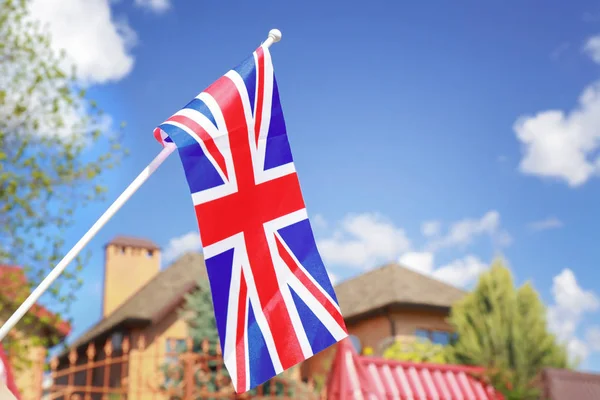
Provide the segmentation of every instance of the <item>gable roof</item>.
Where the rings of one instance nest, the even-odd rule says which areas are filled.
[[[338,284],[335,288],[336,295],[344,318],[352,318],[386,306],[395,305],[411,305],[449,308],[467,293],[455,287],[409,269],[398,264],[392,263],[368,272]]]
[[[347,337],[339,343],[335,357],[327,382],[327,399],[332,400],[357,399],[382,400],[387,399],[403,399],[424,400],[433,399],[456,400],[470,399],[485,400],[502,400],[503,396],[492,387],[478,378],[485,371],[481,368],[455,365],[444,365],[424,363],[401,362],[358,355]]]
[[[184,294],[194,289],[198,279],[207,277],[203,254],[187,253],[159,273],[110,314],[95,325],[71,344],[71,348],[82,346],[102,335],[109,333],[117,327],[124,324],[148,325],[161,319],[166,311],[173,308],[174,304],[179,302]]]
[[[0,296],[16,308],[15,300],[24,294],[29,294],[31,286],[22,268],[18,266],[6,265],[0,265]],[[34,304],[29,311],[31,315],[55,332],[62,341],[71,331],[71,326],[68,321],[57,319],[57,316],[40,304]],[[23,293],[24,289],[27,292]]]
[[[541,378],[543,389],[544,399],[553,400],[569,400],[573,399],[582,400],[595,400],[600,399],[600,375],[569,370],[560,369],[547,368],[543,370]]]

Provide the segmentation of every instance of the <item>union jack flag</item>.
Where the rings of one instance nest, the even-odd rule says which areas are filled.
[[[288,139],[270,54],[267,46],[261,46],[248,59],[216,81],[154,131],[156,139],[164,145],[170,141],[177,146],[191,192],[199,227],[212,294],[216,321],[225,364],[237,393],[245,392],[343,339],[348,335],[334,290],[317,248],[305,206]]]

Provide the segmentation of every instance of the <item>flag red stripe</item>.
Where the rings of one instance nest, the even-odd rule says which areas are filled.
[[[218,165],[221,170],[226,178],[227,180],[228,176],[224,157],[217,147],[215,143],[213,138],[197,123],[191,119],[187,117],[180,115],[175,115],[166,120],[177,122],[187,127],[195,133],[204,143],[208,151]]]
[[[275,236],[279,254],[290,270],[310,292],[344,330],[345,330],[345,323],[342,315],[334,305],[308,277],[298,266],[295,261],[281,242],[278,236]]]
[[[156,128],[153,133],[156,140],[164,147],[164,143],[163,142],[161,133],[160,128]]]

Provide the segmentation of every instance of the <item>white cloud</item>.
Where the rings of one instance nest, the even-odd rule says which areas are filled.
[[[438,279],[455,286],[464,287],[476,281],[481,273],[485,271],[488,267],[488,265],[474,255],[468,255],[464,257],[453,261],[448,264],[442,266],[433,271],[433,276]]]
[[[426,275],[430,275],[454,285],[465,286],[473,282],[487,266],[480,259],[473,255],[466,255],[436,269],[434,261],[436,251],[442,248],[465,248],[479,235],[488,235],[497,242],[505,244],[510,240],[510,235],[500,227],[500,217],[498,211],[490,211],[478,219],[464,219],[451,225],[447,235],[439,236],[441,224],[437,221],[428,221],[422,224],[421,229],[422,234],[431,239],[422,250],[414,249],[404,230],[396,226],[389,220],[377,213],[350,214],[345,217],[331,235],[318,241],[318,248],[326,264],[335,264],[343,267],[374,268],[384,263],[396,260],[401,264]],[[326,223],[324,219],[318,223]]]
[[[434,268],[434,261],[435,255],[430,252],[409,252],[402,255],[399,259],[400,264],[417,272],[428,275],[452,285],[460,287],[465,287],[477,280],[480,274],[488,268],[488,265],[472,254],[455,260],[438,268]]]
[[[550,217],[545,219],[537,221],[532,222],[528,224],[528,228],[533,231],[540,231],[559,228],[563,226],[563,222],[558,219],[559,218],[554,217]]]
[[[442,248],[451,247],[465,247],[473,241],[475,237],[482,235],[489,235],[497,246],[504,246],[509,244],[511,239],[507,232],[500,229],[500,216],[497,211],[493,210],[483,215],[480,219],[465,219],[452,224],[447,235],[430,242],[427,247],[431,251],[435,251]]]
[[[572,357],[579,356],[585,358],[589,351],[589,343],[584,342],[576,336],[577,330],[582,320],[584,314],[597,311],[600,307],[600,299],[591,291],[581,288],[572,270],[568,269],[563,269],[561,273],[554,277],[552,291],[554,302],[548,309],[548,321],[550,329],[554,332],[560,340],[566,343]]]
[[[161,13],[166,11],[170,8],[171,4],[170,5],[170,0],[135,0],[136,5],[150,10],[157,13]]]
[[[434,254],[430,252],[418,252],[414,251],[412,252],[408,252],[404,254],[399,258],[398,262],[402,265],[415,271],[424,274],[431,274],[433,270],[434,266]]]
[[[586,342],[589,344],[590,350],[595,351],[600,351],[600,326],[593,326],[589,328],[588,328],[586,332]]]
[[[421,231],[424,237],[430,237],[437,236],[440,232],[441,228],[441,224],[440,221],[425,221],[421,226]]]
[[[586,42],[584,46],[584,50],[594,62],[600,64],[600,34],[589,38]]]
[[[83,81],[91,83],[102,83],[119,80],[126,76],[133,68],[134,59],[130,51],[136,41],[136,34],[125,20],[115,20],[111,14],[110,4],[109,0],[33,0],[31,4],[32,17],[41,21],[49,30],[53,48],[57,50],[64,49],[67,56],[67,66],[74,65],[77,69],[78,77]]]
[[[200,237],[197,231],[192,231],[178,237],[172,238],[169,242],[163,254],[163,256],[166,262],[170,262],[176,259],[182,255],[187,252],[196,252],[200,251],[202,247]]]
[[[314,217],[310,218],[311,222],[315,229],[325,229],[329,226],[325,218],[320,214],[316,214]]]
[[[600,80],[587,86],[579,97],[578,104],[571,110],[567,112],[558,109],[542,111],[534,115],[521,116],[516,121],[513,126],[517,139],[522,143],[523,153],[519,166],[520,171],[524,174],[554,179],[565,182],[573,188],[581,185],[600,172],[600,158],[597,153],[600,146]],[[600,34],[587,39],[583,49],[591,59],[600,65]]]
[[[367,213],[363,214],[350,214],[345,217],[338,228],[331,237],[318,241],[318,248],[326,263],[342,265],[348,267],[358,267],[365,268],[375,266],[380,263],[396,260],[399,255],[410,248],[410,242],[404,231],[382,216],[376,213]]]
[[[577,338],[571,338],[567,343],[567,350],[570,360],[581,361],[585,360],[589,356],[590,350],[587,344],[581,340]]]
[[[540,112],[533,116],[525,116],[518,119],[514,125],[514,130],[523,147],[523,154],[519,167],[520,171],[525,174],[555,179],[566,182],[571,187],[580,186],[600,171],[600,159],[596,154],[600,144],[600,81],[588,86],[580,96],[578,105],[568,113],[558,110],[549,110]]]

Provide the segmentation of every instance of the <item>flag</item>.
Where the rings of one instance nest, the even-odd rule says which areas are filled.
[[[276,80],[268,47],[262,45],[250,57],[216,81],[154,131],[155,138],[164,145],[170,142],[177,146],[194,204],[212,295],[215,315],[224,361],[237,393],[245,392],[347,337],[347,331],[332,284],[317,248],[303,198],[289,143]]]

